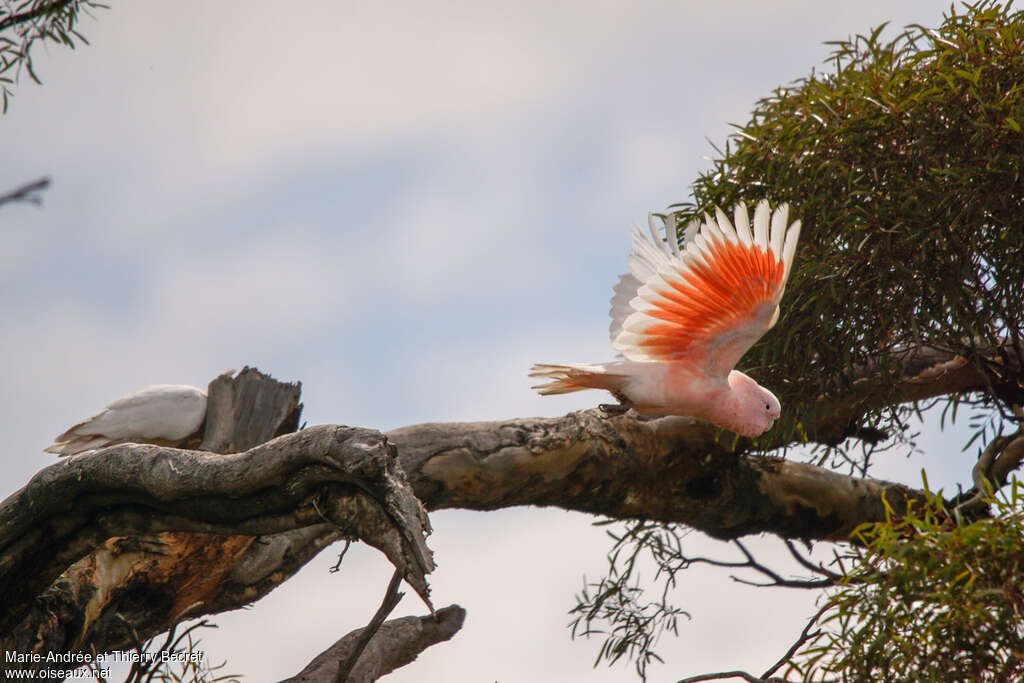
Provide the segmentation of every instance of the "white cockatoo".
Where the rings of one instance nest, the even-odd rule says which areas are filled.
[[[145,388],[115,401],[97,414],[60,434],[45,452],[66,456],[123,442],[155,442],[175,445],[197,432],[205,419],[207,399],[206,391],[186,385],[157,385]]]
[[[694,219],[686,229],[683,246],[679,248],[673,220],[665,222],[665,239],[660,236],[653,216],[649,217],[650,236],[634,228],[628,273],[621,276],[611,299],[611,343],[627,360],[600,364],[534,365],[530,376],[553,380],[534,387],[541,394],[562,394],[591,388],[609,390],[619,401],[619,405],[601,406],[608,413],[622,413],[632,408],[641,415],[681,415],[697,417],[751,438],[767,431],[782,412],[777,396],[734,367],[746,351],[777,322],[781,298],[792,267],[801,221],[788,225],[788,205],[780,205],[773,213],[765,200],[756,205],[752,229],[745,205],[736,205],[733,222],[718,208],[714,218],[706,214],[703,222]]]

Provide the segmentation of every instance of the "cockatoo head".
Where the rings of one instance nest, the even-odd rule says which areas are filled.
[[[781,414],[781,404],[776,396],[749,377],[737,371],[732,371],[729,378],[734,400],[734,411],[732,423],[726,426],[741,435],[752,438],[761,435],[773,426],[774,422]]]

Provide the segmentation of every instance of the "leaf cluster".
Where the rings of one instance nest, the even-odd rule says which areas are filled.
[[[23,69],[34,82],[40,83],[32,62],[32,49],[38,41],[58,43],[74,49],[76,42],[89,43],[76,28],[81,11],[93,8],[106,8],[107,6],[95,0],[0,0],[0,95],[2,99],[2,111],[6,113],[13,88]]]
[[[997,516],[968,523],[947,511],[940,496],[931,495],[899,516],[889,508],[886,521],[860,527],[854,536],[864,545],[855,553],[853,569],[845,573],[838,587],[829,595],[819,624],[824,627],[791,662],[790,673],[798,673],[806,680],[825,678],[854,681],[871,680],[902,681],[936,680],[993,681],[1020,680],[1024,673],[1024,486],[1015,480],[1005,496],[991,502]]]
[[[637,675],[645,681],[649,664],[663,661],[655,649],[661,635],[667,630],[678,637],[678,617],[691,617],[687,612],[671,604],[669,594],[676,584],[676,574],[691,564],[682,554],[681,539],[686,532],[676,526],[638,520],[620,531],[614,529],[607,531],[614,544],[608,555],[609,574],[596,582],[585,581],[581,593],[576,595],[576,606],[570,609],[572,637],[603,636],[604,640],[595,661],[595,666],[604,661],[611,665],[623,658],[633,661]],[[658,598],[649,600],[641,582],[641,568],[653,562],[655,568],[653,581],[663,581],[663,590]],[[603,526],[614,524],[614,519],[595,523]]]
[[[1024,12],[987,1],[950,11],[938,29],[911,26],[889,41],[882,38],[884,24],[865,35],[833,43],[826,73],[814,72],[756,102],[750,121],[738,127],[719,155],[693,185],[694,201],[674,206],[680,223],[711,209],[767,198],[774,203],[788,202],[805,226],[778,325],[744,358],[745,368],[778,393],[785,407],[782,429],[797,428],[795,420],[810,420],[815,397],[848,389],[851,369],[868,366],[882,369],[893,384],[898,374],[891,357],[905,349],[928,346],[949,350],[981,364],[986,351],[1006,338],[1016,342],[1017,361],[1024,360],[1024,177]],[[993,366],[985,404],[1024,403],[1024,387],[1018,378],[1002,378]],[[902,427],[895,412],[869,416],[871,425],[891,434]]]
[[[929,346],[958,354],[981,367],[989,379],[987,389],[971,397],[947,396],[935,401],[952,420],[965,402],[976,439],[1001,432],[1009,403],[1024,404],[1023,378],[1004,374],[1001,369],[1024,364],[1024,12],[986,0],[951,11],[937,28],[910,26],[891,39],[883,38],[884,26],[833,44],[827,67],[759,99],[747,124],[740,126],[693,188],[694,200],[673,206],[677,223],[738,202],[788,202],[804,227],[778,325],[743,358],[743,368],[778,394],[785,408],[775,438],[785,441],[813,429],[815,401],[820,395],[846,395],[857,370],[869,367],[880,379],[875,394],[882,399],[901,377],[896,360],[903,351]],[[856,680],[949,680],[948,671],[1018,671],[1020,608],[1020,515],[960,527],[925,506],[876,529],[864,529],[863,573],[833,596],[845,606],[829,616],[833,641],[815,640],[791,673],[827,671]],[[640,521],[614,539],[608,576],[587,586],[577,600],[573,630],[606,635],[599,661],[633,656],[642,675],[662,630],[674,630],[667,593],[688,560],[671,540],[675,530]],[[866,412],[859,431],[913,444],[906,419],[918,405]],[[649,551],[662,584],[660,599],[648,601],[635,588],[636,557]],[[824,458],[864,475],[876,442],[861,453],[832,448]],[[992,349],[1009,340],[1014,356],[991,361]],[[903,581],[904,601],[891,600]]]

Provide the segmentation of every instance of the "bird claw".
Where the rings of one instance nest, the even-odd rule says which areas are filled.
[[[608,417],[624,415],[632,408],[632,402],[624,395],[618,392],[613,392],[613,397],[619,401],[619,404],[599,404],[598,408]]]

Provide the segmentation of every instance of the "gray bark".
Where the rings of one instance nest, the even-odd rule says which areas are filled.
[[[233,379],[228,372],[209,383],[207,417],[200,450],[218,453],[233,453],[246,450],[283,434],[294,432],[298,429],[302,406],[300,402],[301,381],[293,384],[274,381],[252,368],[245,368]]]
[[[643,420],[627,417],[606,418],[597,410],[587,410],[559,418],[514,420],[492,423],[418,425],[389,432],[388,439],[397,446],[414,490],[429,510],[451,508],[487,510],[519,505],[553,506],[616,518],[643,518],[691,526],[717,538],[730,539],[765,531],[789,538],[833,540],[845,538],[859,523],[884,519],[883,494],[895,508],[919,494],[914,489],[893,483],[849,477],[815,466],[774,457],[744,453],[731,440],[717,441],[717,429],[689,418],[673,417]]]
[[[688,525],[722,539],[763,532],[804,539],[843,539],[856,525],[884,518],[883,496],[895,509],[919,492],[899,484],[846,477],[815,466],[749,453],[750,445],[693,418],[607,418],[592,410],[557,418],[417,425],[382,434],[366,429],[325,426],[285,435],[257,447],[220,423],[216,406],[229,406],[224,414],[235,414],[264,394],[247,388],[241,383],[215,401],[219,379],[212,384],[205,446],[244,451],[226,456],[147,445],[120,445],[94,455],[73,457],[45,469],[0,507],[0,645],[25,652],[36,646],[56,650],[125,647],[125,630],[91,628],[80,619],[94,593],[61,590],[63,614],[46,602],[69,578],[133,566],[119,577],[123,583],[158,576],[160,585],[179,587],[200,568],[212,576],[198,600],[160,603],[151,596],[127,613],[141,639],[165,630],[178,620],[236,608],[256,600],[284,580],[334,539],[360,537],[382,549],[421,594],[432,562],[422,536],[429,528],[417,498],[427,509],[462,508],[486,510],[516,505],[554,506],[618,518],[644,518]],[[812,439],[828,443],[841,440],[865,409],[985,388],[986,379],[979,367],[932,348],[897,358],[906,379],[882,392],[872,378],[873,368],[859,368],[845,396],[822,396],[807,422]],[[261,438],[270,438],[298,419],[298,388],[271,392],[290,399],[263,421],[249,419],[250,428],[274,424]],[[145,544],[154,532],[192,532],[173,550]]]
[[[253,447],[298,426],[300,385],[281,383],[248,368],[233,378],[226,374],[211,383],[204,446],[243,453],[224,455],[129,443],[63,460],[44,470],[0,506],[0,646],[18,652],[106,651],[129,648],[189,617],[233,609],[256,600],[288,578],[324,547],[338,538],[362,539],[378,547],[401,568],[411,584],[426,599],[425,575],[433,564],[422,538],[428,529],[425,515],[398,468],[393,448],[375,431],[329,426],[292,435],[291,452],[281,458],[272,444]]]
[[[436,611],[434,615],[415,617],[404,617],[386,621],[373,636],[346,680],[355,683],[366,683],[377,679],[415,660],[419,654],[429,646],[448,640],[461,628],[465,618],[465,610],[456,604]],[[284,680],[279,683],[333,683],[340,662],[347,660],[365,629],[358,629],[347,634],[314,659],[298,675]]]

